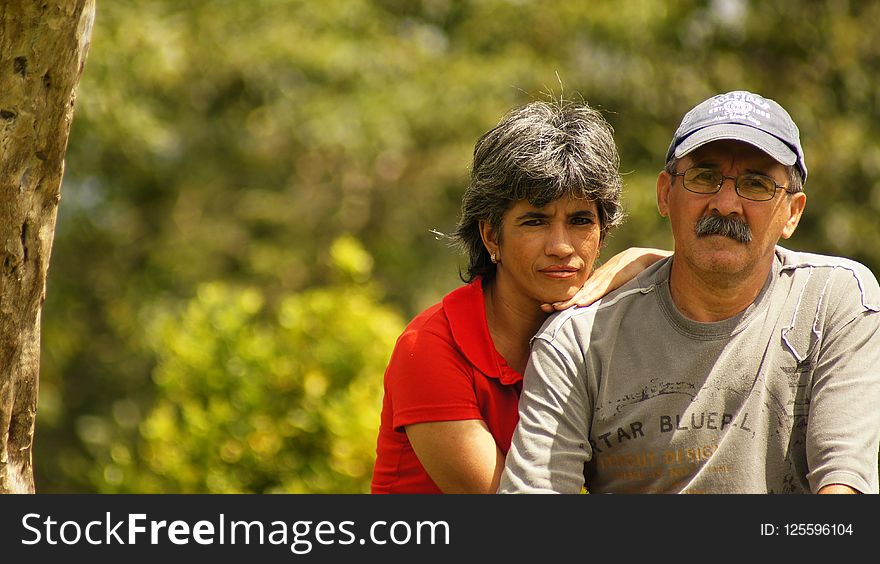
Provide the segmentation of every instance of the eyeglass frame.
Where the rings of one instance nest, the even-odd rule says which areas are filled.
[[[767,175],[758,173],[744,173],[734,177],[721,174],[717,171],[708,167],[693,166],[682,172],[668,171],[666,172],[672,176],[682,177],[682,186],[687,190],[692,193],[703,195],[711,195],[719,192],[725,180],[729,179],[733,180],[735,192],[738,196],[750,201],[755,201],[760,202],[773,200],[780,188],[790,195],[798,193],[800,190],[792,190],[787,186],[780,185],[774,179]],[[766,178],[774,184],[774,190],[770,197],[761,200],[757,200],[744,195],[739,192],[738,179],[745,175],[757,176]],[[721,178],[716,187],[716,189],[710,192],[698,192],[688,188],[683,177],[692,169],[712,170],[719,173]]]

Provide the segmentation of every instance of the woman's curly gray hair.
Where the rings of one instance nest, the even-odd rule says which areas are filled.
[[[469,257],[469,265],[463,279],[468,283],[478,276],[490,279],[495,276],[496,266],[492,262],[480,236],[480,221],[487,221],[496,233],[500,233],[503,214],[518,201],[527,200],[536,207],[541,207],[564,196],[593,200],[597,204],[602,238],[623,221],[624,215],[620,201],[622,182],[619,170],[619,157],[613,137],[613,129],[600,113],[584,102],[555,100],[551,102],[538,101],[513,109],[495,127],[484,134],[475,145],[470,183],[463,197],[461,215],[452,239]]]

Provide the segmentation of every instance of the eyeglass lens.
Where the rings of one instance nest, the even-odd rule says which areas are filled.
[[[767,200],[772,198],[776,191],[776,184],[774,180],[764,175],[751,173],[746,173],[735,178],[736,193],[745,198],[755,200]],[[702,168],[690,168],[684,174],[684,187],[694,192],[707,194],[718,191],[725,177],[717,170]]]

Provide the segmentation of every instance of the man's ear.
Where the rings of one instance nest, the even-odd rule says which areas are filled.
[[[781,234],[782,238],[787,239],[791,237],[794,233],[804,210],[807,197],[804,192],[798,192],[791,195],[789,205],[789,216],[784,226]]]
[[[668,200],[671,187],[672,177],[667,171],[663,170],[658,176],[656,188],[657,192],[657,204],[659,212],[662,217],[667,217],[669,212],[669,202]]]

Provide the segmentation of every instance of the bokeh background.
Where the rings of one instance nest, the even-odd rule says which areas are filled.
[[[852,257],[880,272],[880,33],[880,3],[833,0],[592,1],[486,0],[99,0],[91,49],[77,99],[43,317],[42,365],[35,448],[37,492],[220,492],[355,493],[368,491],[380,407],[382,374],[395,339],[409,318],[458,285],[462,258],[430,232],[454,229],[474,141],[512,107],[535,99],[582,98],[603,111],[615,129],[621,153],[628,221],[608,239],[603,257],[633,245],[671,248],[670,231],[655,209],[654,183],[671,136],[685,110],[714,93],[743,88],[777,99],[800,125],[809,171],[807,212],[788,247]]]

